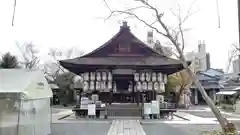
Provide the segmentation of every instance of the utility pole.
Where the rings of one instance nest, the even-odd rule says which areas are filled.
[[[240,0],[236,1],[239,3],[237,3],[238,7],[238,26],[239,40],[239,44],[238,42],[239,48],[238,47],[239,52],[239,56],[238,54],[240,60]]]

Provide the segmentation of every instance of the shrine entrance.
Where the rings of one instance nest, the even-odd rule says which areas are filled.
[[[113,91],[113,95],[112,100],[114,104],[114,102],[117,103],[134,103],[134,92],[133,88],[134,78],[133,74],[114,74],[113,77],[113,83],[114,81],[113,87],[114,85]]]
[[[124,93],[125,92],[129,92],[129,87],[133,81],[133,75],[114,75],[113,78],[114,82],[115,80],[116,86],[116,92]]]

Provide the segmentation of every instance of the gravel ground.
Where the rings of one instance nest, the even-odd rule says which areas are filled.
[[[191,111],[187,112],[187,113],[201,117],[206,118],[215,118],[215,115],[211,112],[189,112]],[[229,118],[240,118],[239,116],[232,116],[224,114],[222,114],[224,117]]]
[[[142,124],[142,126],[146,134],[147,135],[188,135],[178,129],[176,128],[171,127],[170,125],[161,123],[162,124],[153,124],[149,123],[151,124]]]
[[[177,124],[179,125],[171,124],[166,124],[160,123],[162,124],[142,124],[143,128],[147,135],[200,135],[205,132],[210,131],[216,130],[220,130],[220,126],[218,125],[193,125]]]
[[[178,125],[172,124],[174,125],[169,125],[173,128],[175,128],[185,133],[185,135],[200,135],[204,133],[205,132],[217,130],[221,130],[221,129],[220,125]]]

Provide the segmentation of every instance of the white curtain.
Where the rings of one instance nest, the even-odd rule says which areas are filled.
[[[18,119],[18,111],[20,106],[19,105],[16,109],[14,104],[17,100],[17,97],[10,97],[6,98],[5,95],[6,94],[0,94],[0,135],[17,135]]]
[[[51,115],[50,98],[37,99],[29,100],[19,100],[16,98],[0,98],[0,135],[49,135],[51,132]]]

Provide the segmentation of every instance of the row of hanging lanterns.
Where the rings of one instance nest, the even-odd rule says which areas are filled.
[[[136,82],[140,81],[144,82],[143,81],[151,82],[149,81],[156,82],[154,81],[163,82],[166,84],[167,82],[167,76],[166,74],[151,72],[143,72],[141,73],[135,73],[134,75],[134,79]]]
[[[90,81],[88,80],[95,81],[93,80],[102,81],[107,81],[107,80],[111,81],[112,80],[112,76],[111,72],[92,72],[88,73],[90,72],[87,72],[83,73],[83,80],[86,81]]]
[[[82,75],[83,77],[83,89],[84,91],[91,90],[102,90],[109,89],[107,90],[113,89],[113,93],[117,91],[115,81],[112,85],[112,76],[111,72],[87,72]],[[134,79],[136,83],[136,89],[140,91],[141,90],[153,90],[163,92],[165,91],[165,85],[167,82],[167,76],[166,74],[151,72],[143,72],[139,73],[135,73],[134,75]],[[132,91],[132,86],[129,86],[129,90],[127,91]]]
[[[154,90],[158,92],[165,92],[165,84],[162,82],[149,82],[143,81],[145,82],[137,82],[136,87],[136,89],[140,91],[143,90]]]
[[[102,90],[109,89],[107,90],[112,89],[112,81],[106,81],[108,82],[104,81],[89,81],[91,82],[87,81],[84,81],[83,84],[83,89],[84,91],[91,90]]]

